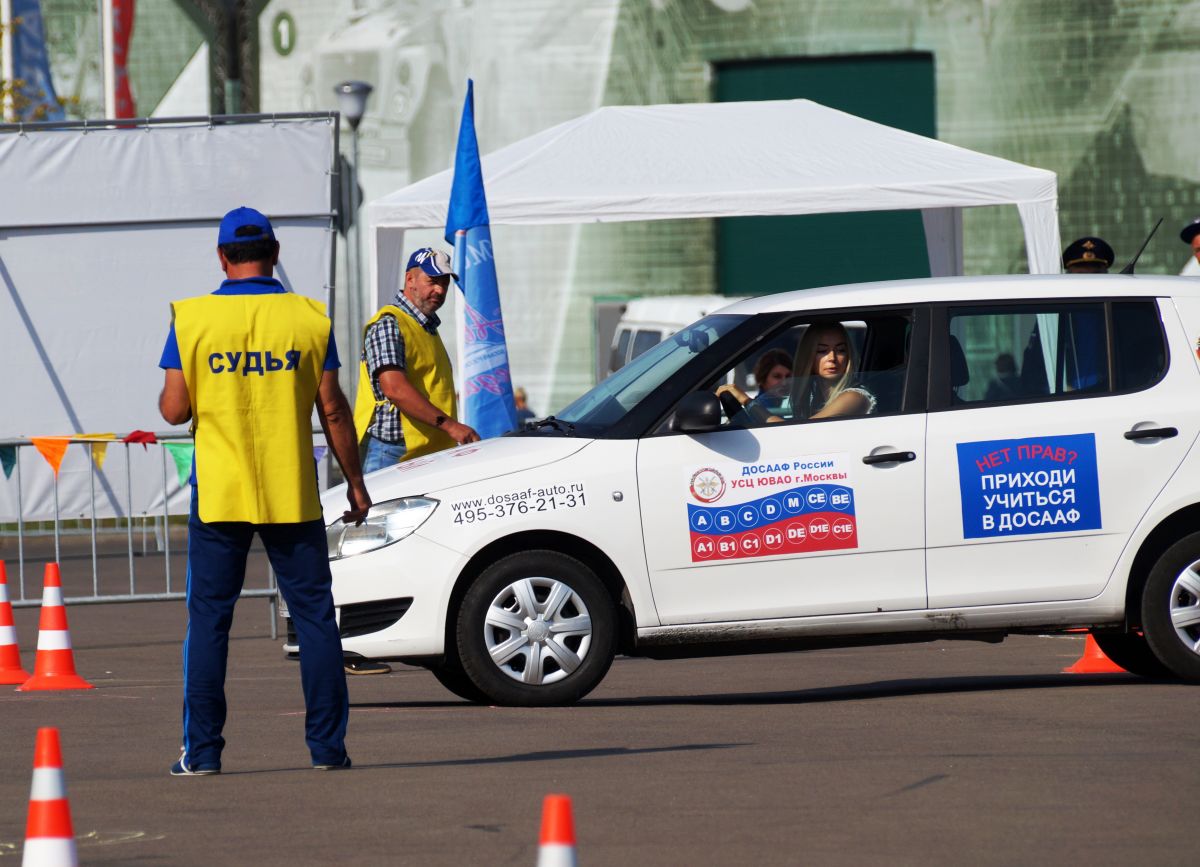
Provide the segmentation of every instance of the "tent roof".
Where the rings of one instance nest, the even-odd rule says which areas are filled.
[[[604,107],[548,129],[485,156],[482,163],[492,224],[537,224],[968,207],[1001,204],[1056,206],[1056,174],[882,125],[805,100]],[[367,222],[374,227],[431,228],[444,226],[453,170],[444,171],[368,204]]]

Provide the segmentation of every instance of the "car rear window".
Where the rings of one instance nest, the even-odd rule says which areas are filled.
[[[1113,331],[1115,387],[1116,391],[1137,391],[1148,387],[1160,380],[1166,370],[1168,358],[1158,307],[1153,299],[1113,303]]]
[[[949,351],[951,404],[989,403],[1065,397],[1085,393],[1107,392],[1109,387],[1107,338],[1104,305],[1099,303],[1051,305],[1037,304],[951,309],[949,320]]]

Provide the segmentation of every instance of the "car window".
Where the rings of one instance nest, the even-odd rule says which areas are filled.
[[[1161,325],[1157,303],[1151,299],[1123,302],[1113,302],[1112,309],[1115,386],[1116,391],[1134,391],[1149,387],[1162,378],[1167,366],[1167,350]]]
[[[880,313],[798,318],[757,342],[731,364],[713,372],[699,388],[716,392],[722,404],[722,423],[732,428],[756,427],[768,424],[802,422],[831,417],[892,414],[902,410],[912,317],[907,312],[885,311]]]
[[[625,365],[632,332],[628,329],[622,329],[619,333],[618,340],[612,351],[610,361],[610,371],[614,372],[621,369]]]
[[[581,434],[598,435],[622,418],[681,368],[734,328],[746,321],[747,317],[727,314],[713,314],[676,333],[665,341],[658,343],[614,373],[555,415],[558,420],[575,425]]]
[[[1108,357],[1104,306],[1100,303],[1051,305],[1008,305],[996,307],[950,309],[948,355],[951,404],[989,403],[1065,397],[1081,393],[1107,392],[1108,388]]]
[[[639,329],[634,336],[632,353],[630,357],[631,360],[638,357],[662,341],[663,336],[661,330],[653,330]]]

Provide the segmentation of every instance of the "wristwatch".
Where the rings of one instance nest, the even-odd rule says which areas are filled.
[[[439,414],[435,418],[433,425],[434,427],[441,428],[443,424],[447,421],[447,416]]]

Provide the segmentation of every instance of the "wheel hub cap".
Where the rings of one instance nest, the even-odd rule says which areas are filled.
[[[582,598],[572,587],[559,579],[546,577],[529,577],[515,580],[501,590],[491,602],[486,613],[483,628],[487,651],[496,667],[511,679],[533,686],[547,685],[566,678],[582,664],[589,652],[592,634],[590,614]]]

